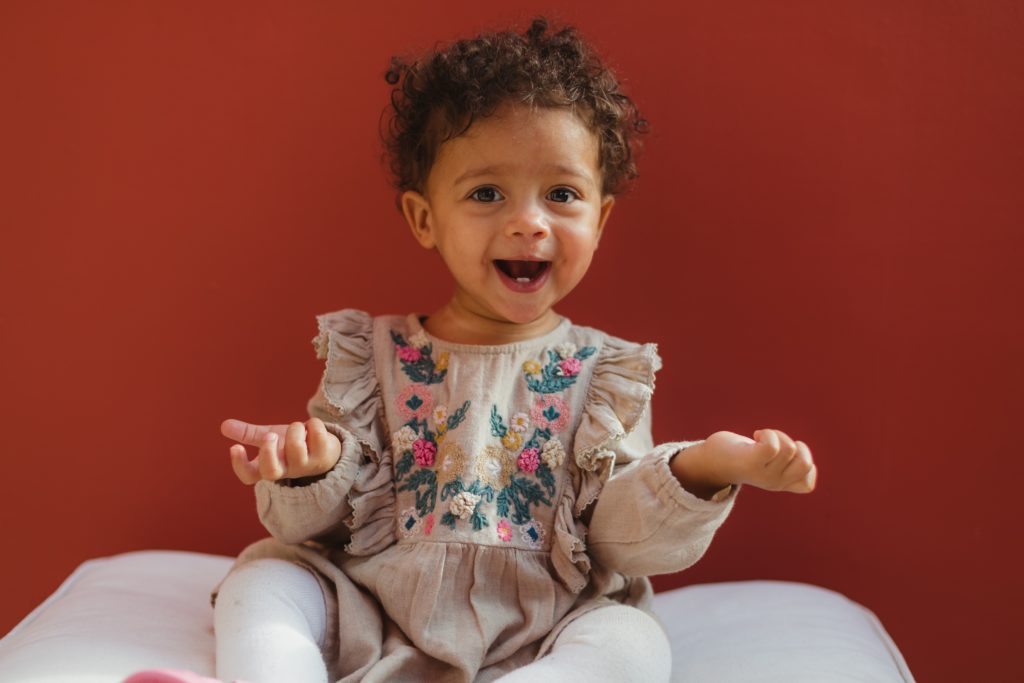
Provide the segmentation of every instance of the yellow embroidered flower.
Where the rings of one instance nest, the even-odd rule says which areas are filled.
[[[457,443],[451,442],[447,442],[440,448],[437,469],[440,483],[445,483],[452,481],[460,477],[465,467],[466,457],[464,450]]]
[[[523,363],[523,371],[528,374],[532,375],[536,375],[541,373],[542,367],[540,363],[534,360],[529,360]]]
[[[448,368],[449,360],[449,352],[442,352],[439,357],[435,364],[435,370],[438,371],[446,370]]]
[[[515,467],[514,459],[502,448],[494,444],[489,444],[480,455],[476,457],[474,464],[474,473],[483,483],[500,490],[509,484]]]
[[[506,432],[505,436],[500,439],[505,448],[511,451],[517,450],[522,444],[522,437],[519,433],[509,430],[511,431]]]
[[[443,443],[445,439],[446,432],[438,430],[440,431],[435,435],[435,442],[439,445]]]

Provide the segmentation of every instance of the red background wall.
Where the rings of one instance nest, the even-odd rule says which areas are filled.
[[[810,443],[820,467],[820,488],[810,497],[746,490],[703,562],[683,575],[658,580],[659,586],[756,578],[812,582],[844,593],[878,613],[922,681],[1011,680],[1022,639],[1019,512],[1022,319],[1020,265],[1024,167],[1024,20],[1015,2],[852,1],[625,3],[597,11],[592,3],[376,3],[349,10],[339,3],[6,2],[0,6],[0,170],[3,477],[0,516],[5,542],[0,627],[5,632],[86,558],[145,548],[177,548],[231,555],[261,534],[248,490],[233,478],[218,423],[227,416],[274,422],[300,419],[321,372],[310,345],[316,313],[352,306],[378,313],[435,310],[449,291],[441,265],[407,237],[379,162],[377,121],[389,95],[382,74],[391,55],[545,12],[577,24],[622,75],[652,124],[637,188],[620,202],[591,273],[561,309],[573,319],[632,339],[658,341],[667,364],[659,377],[654,426],[661,440],[777,426]]]

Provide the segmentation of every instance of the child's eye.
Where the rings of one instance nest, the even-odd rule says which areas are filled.
[[[495,202],[503,198],[499,191],[493,187],[486,186],[475,189],[469,196],[470,198],[480,202],[487,203]]]
[[[580,198],[579,194],[570,188],[566,187],[558,187],[549,192],[548,197],[550,200],[560,203],[568,203],[576,200]]]

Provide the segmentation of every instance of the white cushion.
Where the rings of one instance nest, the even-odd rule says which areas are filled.
[[[232,558],[175,551],[144,551],[88,561],[75,570],[59,589],[0,641],[0,683],[117,683],[134,671],[157,667],[185,668],[212,677],[214,644],[209,594],[231,565]],[[674,658],[673,680],[690,683],[876,681],[913,681],[896,646],[871,612],[833,591],[798,583],[753,581],[692,586],[656,595],[655,607],[671,638]]]

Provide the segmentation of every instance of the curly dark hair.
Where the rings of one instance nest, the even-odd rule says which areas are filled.
[[[646,132],[647,124],[630,98],[619,91],[619,81],[570,25],[554,33],[548,33],[548,21],[537,17],[523,35],[509,31],[483,34],[471,39],[464,39],[409,62],[394,57],[384,79],[393,87],[390,106],[385,110],[381,130],[387,160],[399,194],[407,190],[424,191],[426,179],[442,143],[465,133],[477,118],[489,117],[500,105],[511,102],[544,107],[566,107],[575,113],[599,138],[599,164],[602,176],[602,194],[618,194],[638,175],[634,159],[638,133]]]

